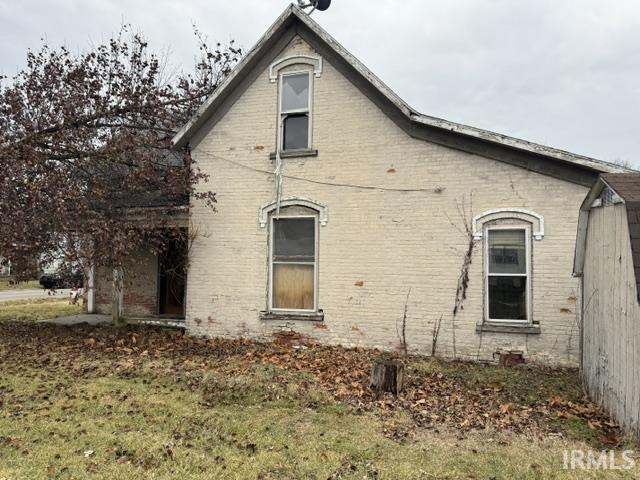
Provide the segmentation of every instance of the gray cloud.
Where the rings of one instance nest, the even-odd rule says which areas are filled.
[[[640,169],[640,128],[634,114],[640,111],[640,4],[634,0],[599,1],[593,0],[454,0],[450,1],[422,0],[356,2],[352,0],[334,0],[330,10],[313,14],[315,19],[415,108],[424,113],[542,143],[607,160],[627,160]],[[232,38],[245,48],[250,47],[284,9],[288,0],[219,2],[214,0],[127,0],[0,0],[0,73],[11,75],[24,65],[26,48],[36,48],[45,35],[50,45],[64,44],[77,51],[112,34],[123,21],[139,27],[158,50],[171,47],[173,63],[189,65],[196,53],[190,23],[194,22],[213,40],[225,42]]]

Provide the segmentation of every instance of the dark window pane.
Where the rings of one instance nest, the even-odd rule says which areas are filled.
[[[273,250],[273,257],[274,261],[292,262],[315,262],[315,218],[302,218],[292,219],[282,218],[280,219],[274,219],[273,228],[274,228],[273,239],[274,243]]]
[[[489,250],[489,273],[526,273],[526,254],[525,231],[521,229],[515,230],[489,230],[488,234]]]
[[[284,120],[283,150],[287,150],[304,149],[308,148],[308,114],[299,114],[297,115],[287,115]]]
[[[489,276],[489,318],[496,320],[527,320],[526,305],[526,286],[527,278],[523,276],[521,277],[499,276]]]
[[[294,110],[308,109],[309,105],[309,75],[305,73],[306,74],[292,75],[287,75],[283,76],[282,89],[282,111],[283,113]]]

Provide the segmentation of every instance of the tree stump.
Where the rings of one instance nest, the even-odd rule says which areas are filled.
[[[395,395],[399,394],[402,388],[403,380],[403,372],[404,366],[402,362],[394,360],[378,360],[373,366],[371,374],[370,385],[376,392],[378,395],[385,392],[389,392]]]

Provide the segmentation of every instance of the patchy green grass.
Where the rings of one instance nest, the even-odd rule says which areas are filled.
[[[399,443],[384,437],[385,421],[371,414],[359,414],[351,408],[312,393],[310,404],[307,394],[263,396],[259,393],[269,384],[269,375],[258,372],[239,380],[228,380],[232,385],[206,383],[215,390],[193,391],[167,377],[144,370],[78,378],[62,372],[22,369],[1,374],[0,389],[3,407],[0,413],[0,478],[107,478],[134,479],[144,477],[160,479],[263,478],[390,478],[477,479],[604,478],[594,472],[562,470],[562,456],[565,449],[589,449],[586,443],[555,439],[543,439],[502,433],[478,432],[460,436],[454,431],[424,431],[410,441]],[[635,478],[631,472],[617,472],[610,478]]]
[[[511,368],[468,362],[459,362],[445,361],[438,359],[429,358],[414,363],[412,367],[416,372],[441,374],[449,378],[454,378],[469,388],[487,388],[497,393],[504,403],[511,402],[523,405],[532,405],[541,400],[554,396],[560,396],[569,401],[576,401],[585,396],[578,377],[572,373],[576,371],[559,368],[555,369],[541,369],[537,366],[523,365]]]
[[[33,280],[15,283],[15,282],[5,279],[0,279],[0,291],[12,290],[25,289],[32,289],[41,288],[38,280]]]
[[[550,422],[553,425],[557,426],[560,430],[565,432],[570,438],[579,440],[600,448],[604,448],[593,429],[590,428],[587,420],[573,415],[568,415],[568,416],[555,419]]]
[[[30,322],[71,315],[80,314],[82,311],[82,305],[70,305],[68,299],[56,298],[44,298],[46,299],[23,300],[16,301],[0,302],[0,321],[26,321]]]
[[[339,355],[340,364],[359,361],[371,352],[323,348],[299,350],[290,347],[217,340],[208,343],[161,329],[39,325],[0,323],[0,479],[177,479],[529,479],[638,478],[640,471],[563,470],[563,451],[596,449],[583,418],[568,416],[551,420],[571,436],[533,428],[526,433],[494,428],[463,430],[455,427],[457,420],[424,426],[417,423],[412,409],[392,408],[383,401],[382,407],[363,396],[344,400],[321,379],[326,369],[335,370],[332,360]],[[487,390],[487,395],[503,394],[496,388],[522,387],[525,401],[538,394],[538,402],[555,395],[573,397],[575,385],[572,372],[564,372],[565,385],[557,392],[562,371],[543,388],[548,371],[534,368],[504,369],[462,363],[408,358],[407,373],[410,383],[424,385],[453,381]],[[351,392],[356,395],[361,387],[354,385]]]

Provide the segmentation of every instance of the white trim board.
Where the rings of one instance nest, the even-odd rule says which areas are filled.
[[[513,218],[526,221],[530,223],[534,226],[533,236],[535,240],[542,240],[545,234],[544,216],[532,211],[521,208],[513,207],[508,208],[501,208],[486,211],[474,217],[472,225],[474,239],[479,240],[483,238],[483,227],[485,223],[496,220]]]
[[[280,208],[292,206],[299,206],[309,208],[318,212],[318,221],[321,226],[326,226],[328,222],[328,207],[313,200],[294,197],[289,197],[280,201]],[[278,201],[274,200],[262,206],[259,211],[259,224],[261,228],[265,228],[267,226],[269,214],[273,211],[277,209]]]

